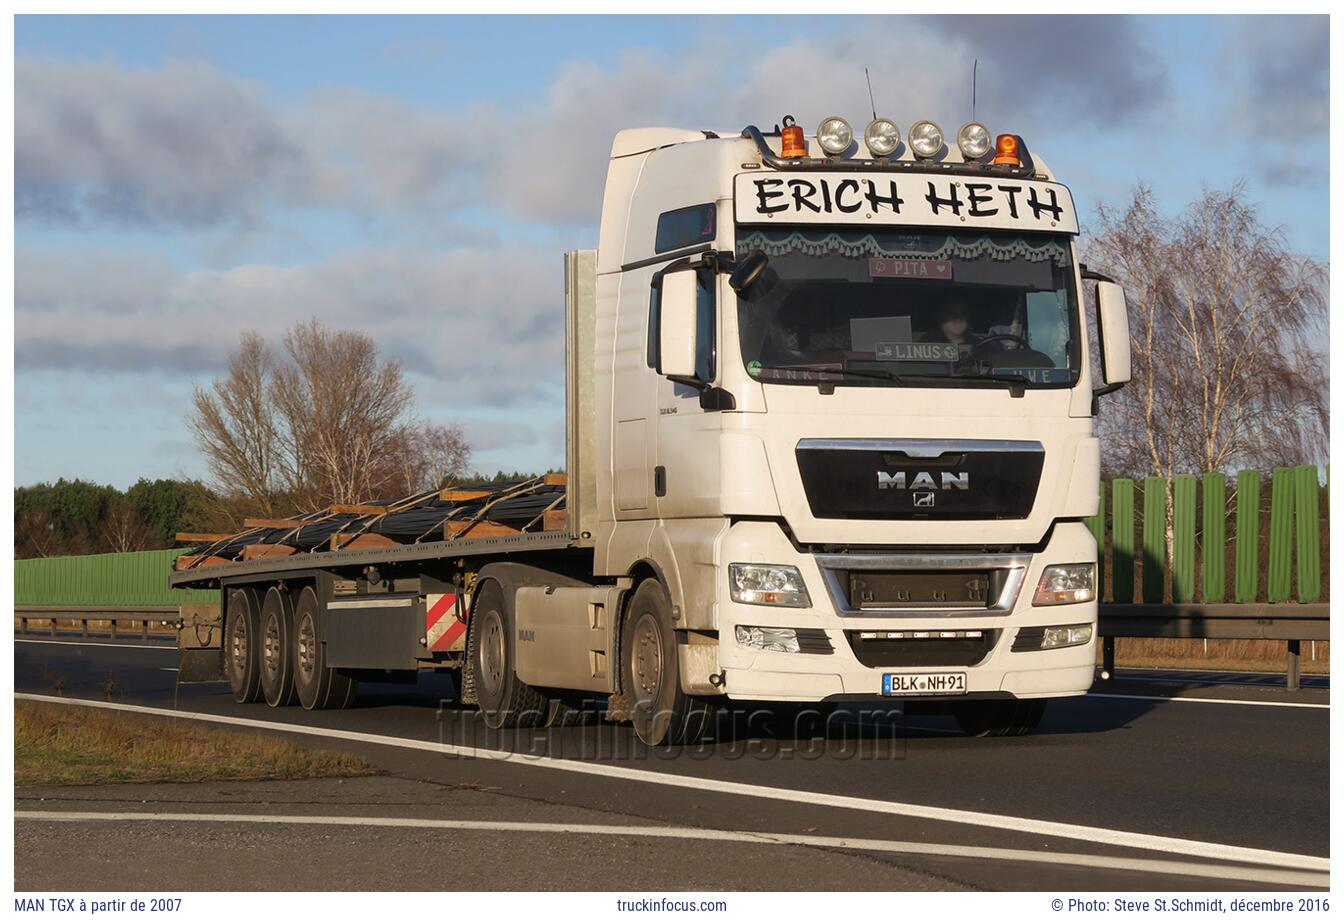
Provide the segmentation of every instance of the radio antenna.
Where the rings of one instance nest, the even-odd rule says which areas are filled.
[[[976,94],[978,70],[978,59],[974,59],[973,64],[972,99],[972,122],[976,119]]]
[[[870,99],[870,103],[872,110],[873,120],[877,119],[875,104],[868,67],[866,65],[864,68]]]

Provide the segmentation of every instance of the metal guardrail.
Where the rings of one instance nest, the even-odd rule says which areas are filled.
[[[1103,671],[1109,675],[1115,671],[1115,639],[1120,638],[1192,638],[1276,640],[1287,641],[1287,689],[1300,689],[1300,641],[1329,641],[1329,604],[1126,604],[1104,603],[1099,606],[1098,634],[1103,644]],[[141,640],[149,641],[151,623],[177,627],[181,621],[181,608],[174,606],[118,606],[94,605],[60,607],[25,605],[14,608],[22,635],[31,635],[30,620],[47,621],[46,635],[58,636],[58,620],[78,621],[82,637],[88,638],[90,621],[109,621],[111,637],[118,638],[121,623],[139,623]]]
[[[1103,643],[1103,671],[1109,675],[1115,670],[1115,639],[1120,638],[1195,638],[1269,640],[1287,640],[1287,690],[1300,689],[1300,654],[1302,641],[1329,641],[1329,603],[1297,604],[1232,603],[1216,604],[1104,604],[1099,606],[1098,633]]]
[[[176,637],[176,625],[180,618],[179,607],[174,605],[152,606],[91,605],[73,606],[15,605],[15,615],[19,622],[19,635],[36,635],[30,628],[30,621],[45,621],[45,634],[50,636],[71,635],[70,631],[60,632],[58,625],[59,621],[72,621],[79,624],[81,638],[90,637],[89,622],[108,621],[112,639],[127,635],[121,631],[122,624],[138,624],[141,641],[149,641],[151,623],[174,627],[171,639]]]

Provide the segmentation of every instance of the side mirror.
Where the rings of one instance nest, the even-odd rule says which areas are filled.
[[[1105,381],[1105,386],[1098,389],[1098,395],[1114,391],[1131,380],[1131,344],[1124,291],[1120,285],[1110,281],[1100,281],[1097,285],[1097,300],[1099,343]]]
[[[759,250],[755,250],[739,260],[729,277],[729,285],[736,292],[741,293],[754,284],[764,270],[768,266],[769,258]]]
[[[658,374],[674,378],[694,378],[696,370],[697,322],[697,274],[694,270],[673,271],[662,277],[659,309]]]

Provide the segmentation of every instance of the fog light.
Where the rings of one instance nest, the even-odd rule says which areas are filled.
[[[936,156],[943,148],[943,135],[939,126],[931,121],[925,120],[918,122],[911,127],[908,138],[908,144],[918,158],[927,159]]]
[[[851,126],[844,118],[837,116],[831,116],[822,120],[818,128],[816,136],[818,143],[827,154],[834,155],[839,155],[848,150],[853,141],[853,132]]]
[[[795,629],[737,625],[734,630],[738,644],[750,648],[769,651],[799,652],[800,648]]]
[[[957,141],[959,149],[967,160],[977,160],[986,155],[991,148],[991,137],[987,129],[981,124],[974,122],[967,122],[958,132]]]
[[[878,157],[890,156],[898,147],[900,143],[900,134],[899,129],[893,121],[883,118],[875,118],[867,127],[865,131],[865,142],[871,154]]]
[[[1095,566],[1092,562],[1079,564],[1053,565],[1045,567],[1038,584],[1032,603],[1037,606],[1046,606],[1087,602],[1095,599]]]
[[[1043,649],[1062,648],[1087,644],[1092,639],[1093,626],[1090,624],[1048,627],[1044,631],[1040,647]]]
[[[791,607],[810,607],[810,599],[799,570],[795,566],[733,563],[729,567],[730,593],[732,600],[739,603]]]

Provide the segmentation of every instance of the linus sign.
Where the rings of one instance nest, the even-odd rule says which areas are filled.
[[[735,178],[735,212],[738,223],[753,224],[784,223],[936,226],[965,229],[974,227],[1077,234],[1078,224],[1071,195],[1066,185],[1005,177],[823,173],[803,175],[744,173]]]

